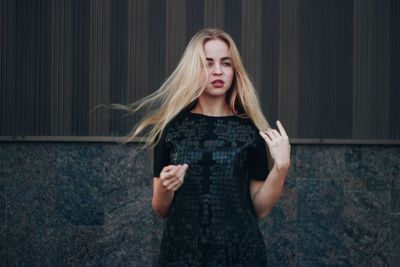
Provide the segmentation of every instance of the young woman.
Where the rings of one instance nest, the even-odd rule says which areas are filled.
[[[258,225],[257,218],[265,218],[279,199],[284,182],[290,163],[290,147],[287,135],[281,123],[277,122],[278,130],[270,128],[262,113],[255,91],[242,64],[236,45],[228,34],[218,29],[204,29],[195,34],[189,43],[176,69],[160,89],[143,100],[136,108],[140,108],[146,105],[157,107],[154,112],[144,119],[134,131],[132,138],[149,126],[147,146],[154,146],[154,170],[152,207],[156,214],[166,219],[166,224],[161,241],[159,266],[265,266],[267,260],[265,247]],[[267,150],[274,163],[271,169],[268,165]]]

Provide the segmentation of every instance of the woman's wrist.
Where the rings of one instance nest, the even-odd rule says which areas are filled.
[[[288,171],[290,167],[290,162],[286,162],[288,163],[274,163],[273,168],[277,171],[281,173],[284,173]]]

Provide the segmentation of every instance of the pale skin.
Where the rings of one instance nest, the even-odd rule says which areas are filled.
[[[289,139],[283,126],[278,120],[277,123],[278,130],[274,129],[269,129],[259,133],[268,146],[274,164],[265,181],[259,181],[254,179],[250,179],[250,192],[254,208],[259,218],[265,218],[279,199],[282,191],[283,186],[290,164],[290,148]],[[233,114],[225,100],[225,96],[232,83],[234,72],[229,54],[229,49],[226,43],[221,40],[217,39],[208,41],[204,45],[204,51],[207,61],[208,75],[207,79],[208,83],[196,106],[191,112],[204,114],[210,116],[224,116]],[[182,186],[186,172],[190,166],[186,164],[170,165],[163,168],[159,177],[153,177],[153,190],[152,207],[156,214],[162,217],[167,217],[175,192]],[[212,84],[218,80],[223,81],[223,86]]]

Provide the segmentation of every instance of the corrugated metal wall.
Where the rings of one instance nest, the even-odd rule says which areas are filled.
[[[187,43],[194,33],[204,27],[221,27],[233,36],[241,52],[244,63],[260,95],[265,114],[272,125],[280,118],[292,140],[339,139],[350,143],[356,140],[400,140],[400,80],[396,70],[399,70],[399,2],[391,0],[191,0],[0,0],[0,62],[1,70],[0,77],[1,95],[0,136],[98,136],[120,136],[127,133],[140,116],[125,116],[120,112],[101,109],[89,112],[97,104],[119,103],[128,104],[156,90],[176,66]]]

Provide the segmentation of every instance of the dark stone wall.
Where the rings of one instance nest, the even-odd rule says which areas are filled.
[[[18,142],[1,142],[0,147],[0,266],[151,266],[157,255],[164,222],[153,213],[151,206],[152,165],[151,152],[139,150],[138,144],[120,145],[108,143]],[[281,199],[267,219],[259,221],[266,242],[271,266],[394,266],[400,261],[400,146],[360,145],[292,145],[292,163]]]

